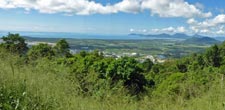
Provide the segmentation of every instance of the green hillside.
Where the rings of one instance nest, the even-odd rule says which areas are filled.
[[[210,45],[219,43],[221,42],[217,40],[209,37],[194,37],[187,39],[184,41],[183,42],[183,43],[190,44],[197,44],[201,45],[208,44]]]
[[[104,57],[100,51],[88,52],[82,51],[78,54],[73,55],[69,53],[69,45],[64,39],[60,40],[53,46],[46,44],[39,44],[28,48],[24,39],[17,34],[10,34],[2,38],[4,42],[0,46],[0,110],[221,110],[225,109],[225,99],[224,95],[225,91],[224,83],[225,65],[225,42],[219,45],[215,45],[209,48],[203,54],[194,54],[184,58],[179,59],[169,60],[164,63],[157,64],[153,64],[149,59],[142,62],[138,61],[131,57],[124,57],[117,59]]]

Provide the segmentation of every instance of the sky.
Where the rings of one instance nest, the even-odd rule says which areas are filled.
[[[131,33],[150,34],[157,34],[164,33],[173,34],[177,33],[194,34],[198,34],[214,36],[225,36],[225,0],[0,0],[0,30],[5,31],[17,31],[52,32],[63,32],[84,33],[107,34],[127,34]]]

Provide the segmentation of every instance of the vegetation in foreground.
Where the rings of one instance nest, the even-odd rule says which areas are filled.
[[[24,39],[17,34],[11,34],[2,38],[4,42],[0,46],[0,110],[221,110],[225,109],[225,99],[224,94],[225,90],[223,77],[225,73],[225,43],[208,48],[206,52],[202,54],[195,54],[181,59],[168,61],[162,64],[154,64],[149,60],[142,62],[137,62],[134,58],[126,57],[118,59],[108,58],[104,58],[100,52],[96,51],[89,53],[83,51],[75,55],[69,54],[69,45],[65,40],[61,40],[53,47],[46,44],[39,44],[28,49]]]

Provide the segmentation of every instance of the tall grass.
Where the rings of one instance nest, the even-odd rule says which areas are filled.
[[[68,68],[66,66],[53,63],[48,60],[40,60],[33,64],[20,64],[21,58],[8,54],[1,55],[0,62],[0,110],[221,110],[225,109],[225,99],[224,95],[225,91],[224,80],[218,79],[209,89],[209,91],[205,91],[200,97],[192,98],[188,100],[184,99],[180,94],[174,97],[154,97],[145,93],[141,99],[137,100],[128,95],[121,89],[121,91],[115,93],[107,89],[100,91],[105,93],[102,98],[90,96],[83,96],[79,94],[77,85],[76,81],[70,79],[70,74],[66,72]]]

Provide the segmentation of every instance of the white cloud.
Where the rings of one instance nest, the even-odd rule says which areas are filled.
[[[205,8],[204,5],[198,2],[194,4],[196,7],[202,10]]]
[[[170,26],[170,27],[163,28],[159,29],[157,28],[149,30],[152,31],[149,33],[167,33],[171,34],[180,33],[184,33],[188,31],[184,28],[186,27],[181,26],[175,27]]]
[[[150,30],[154,33],[157,33],[161,30],[159,29],[152,29]]]
[[[157,14],[162,17],[184,17],[188,18],[193,17],[209,17],[213,15],[210,12],[206,13],[201,12],[201,10],[196,8],[196,6],[192,5],[187,2],[186,2],[183,0],[143,0],[142,4],[142,8],[145,9],[150,9],[152,14]]]
[[[220,35],[224,35],[225,34],[225,30],[218,30],[216,33]]]
[[[162,32],[166,32],[167,34],[167,32],[171,33],[175,32],[175,28],[173,27],[167,27],[169,28],[165,28],[161,29]]]
[[[189,18],[191,19],[188,19],[187,23],[190,24],[196,24],[198,22],[193,18]]]
[[[191,26],[190,28],[193,32],[194,30],[194,33],[198,33],[199,31],[200,30],[196,27],[195,26]]]
[[[204,30],[200,30],[200,33],[207,33],[211,32],[207,29],[202,29]]]
[[[180,33],[185,33],[186,31],[185,27],[181,26],[182,27],[177,27],[177,32]]]
[[[148,31],[145,29],[143,29],[142,32],[145,33]]]
[[[208,19],[202,22],[198,22],[196,25],[199,27],[206,28],[218,26],[223,25],[225,24],[225,14],[221,14],[219,15],[218,15],[212,19]]]
[[[128,31],[131,33],[141,33],[139,34],[143,33],[147,33],[150,32],[146,29],[134,29],[132,28]]]
[[[130,32],[134,32],[135,30],[132,28],[131,27]]]
[[[141,6],[140,5],[140,1],[138,0],[124,0],[118,3],[113,6],[112,5],[113,9],[123,12],[132,13],[136,13],[140,12]]]
[[[204,21],[199,22],[192,18],[187,21],[187,22],[190,26],[190,29],[196,33],[205,33],[218,34],[222,35],[220,34],[225,34],[224,32],[225,18],[225,14],[222,14],[218,15],[213,18],[204,20]]]
[[[0,8],[6,9],[15,8],[22,8],[26,10],[26,11],[33,10],[37,10],[42,13],[58,13],[75,14],[82,15],[97,14],[95,13],[102,14],[108,14],[121,12],[130,13],[136,13],[140,12],[144,10],[148,10],[153,14],[157,14],[162,17],[188,17],[186,18],[195,17],[208,17],[212,15],[210,12],[206,13],[203,12],[194,5],[188,3],[183,0],[123,0],[120,2],[116,3],[112,5],[108,4],[109,5],[103,5],[92,0],[0,0]]]
[[[215,18],[208,22],[215,25],[221,24],[225,24],[225,14],[221,14],[215,17]]]
[[[220,26],[218,31],[216,33],[220,35],[225,35],[225,31],[224,26]]]

